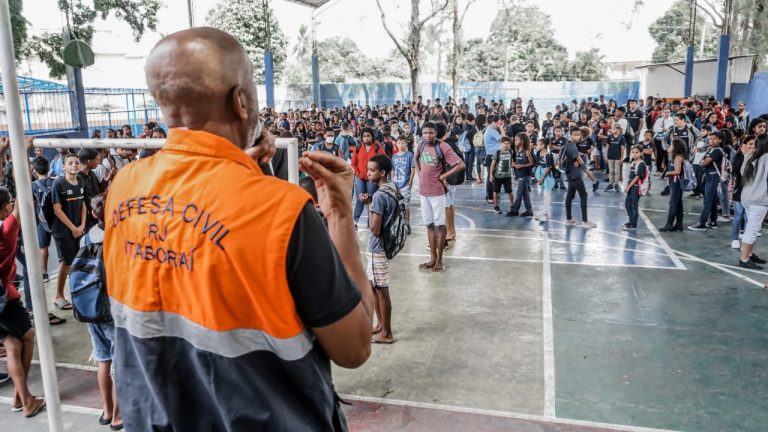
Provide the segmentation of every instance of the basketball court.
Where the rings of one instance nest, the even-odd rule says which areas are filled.
[[[590,192],[590,217],[599,227],[590,231],[564,225],[563,192],[553,192],[552,219],[548,224],[494,214],[484,200],[484,188],[476,185],[459,186],[457,201],[458,239],[445,256],[446,271],[440,275],[418,270],[418,264],[427,260],[426,231],[421,225],[417,199],[412,206],[414,228],[404,251],[392,262],[391,283],[395,345],[374,345],[371,359],[359,370],[334,369],[335,386],[344,400],[350,429],[362,431],[520,431],[615,430],[760,431],[767,422],[768,376],[764,369],[768,353],[768,294],[761,287],[768,273],[733,268],[738,252],[729,248],[730,223],[704,233],[671,233],[662,237],[654,227],[664,225],[667,198],[659,196],[660,185],[655,184],[654,195],[641,200],[641,218],[637,232],[625,233],[618,228],[626,221],[622,193]],[[95,369],[88,361],[90,344],[86,327],[66,313],[68,324],[52,328],[67,431],[103,430],[95,423],[101,413]],[[0,422],[14,430],[45,430],[45,415],[29,421],[0,408]],[[702,201],[685,198],[686,222],[693,222]],[[34,368],[31,379],[33,391],[42,394],[39,368]],[[10,404],[11,385],[0,387],[0,403]],[[542,200],[535,187],[531,197],[536,211]],[[365,248],[367,232],[361,229],[358,237]]]

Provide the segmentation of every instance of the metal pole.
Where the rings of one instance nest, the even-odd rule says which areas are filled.
[[[36,222],[31,183],[29,161],[24,140],[23,126],[11,28],[9,5],[7,1],[0,0],[0,60],[7,115],[12,158],[15,164],[14,175],[18,193],[17,202],[20,212],[24,249],[27,259],[27,266],[34,312],[34,318],[44,391],[47,407],[49,432],[64,432],[58,383],[55,365],[54,352],[47,312],[47,304],[42,277],[42,271],[36,233]]]
[[[274,100],[274,83],[273,60],[273,56],[271,51],[265,49],[264,54],[265,73],[266,101],[268,107],[275,107]]]
[[[686,52],[685,75],[684,92],[683,96],[688,97],[692,95],[693,70],[694,66],[694,48],[695,36],[696,16],[697,0],[691,0],[691,10],[689,23],[688,46]]]
[[[162,147],[165,143],[165,139],[83,139],[58,138],[42,138],[35,140],[34,146],[41,148],[119,148],[142,149],[157,149]],[[298,153],[298,139],[294,138],[275,138],[275,146],[278,148],[287,149],[288,170],[289,180],[291,183],[298,184],[299,178]]]
[[[194,14],[193,9],[192,0],[187,0],[188,12],[189,25],[190,29],[195,27],[194,18]]]
[[[720,39],[717,67],[717,76],[716,99],[722,102],[726,94],[726,83],[727,79],[729,55],[730,41],[730,27],[732,0],[726,0],[725,5],[724,17],[722,27],[722,33]]]

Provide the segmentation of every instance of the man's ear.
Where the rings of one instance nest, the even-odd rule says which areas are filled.
[[[248,95],[242,87],[238,85],[233,88],[232,93],[232,106],[233,112],[236,116],[242,120],[247,119],[249,114],[248,109]]]

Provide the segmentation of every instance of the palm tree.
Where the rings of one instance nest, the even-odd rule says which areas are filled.
[[[604,56],[600,53],[598,48],[592,48],[587,51],[577,51],[575,57],[575,68],[578,72],[580,76],[578,78],[584,81],[596,81],[605,79],[606,75],[606,67],[603,61]]]
[[[297,40],[292,52],[297,58],[301,63],[311,52],[311,36],[306,25],[302,24],[299,28],[298,33]]]

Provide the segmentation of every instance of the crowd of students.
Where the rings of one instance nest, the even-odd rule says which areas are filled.
[[[268,107],[261,112],[264,123],[275,136],[299,138],[300,151],[323,151],[348,161],[354,172],[354,221],[356,229],[367,207],[368,246],[366,254],[369,278],[375,297],[376,324],[373,343],[394,343],[389,292],[389,260],[384,252],[383,233],[397,216],[400,198],[405,205],[405,219],[409,225],[412,188],[417,183],[423,224],[426,228],[430,259],[419,265],[419,269],[435,273],[444,272],[443,252],[457,238],[454,220],[456,185],[470,181],[485,186],[485,200],[495,214],[502,214],[501,202],[505,194],[509,204],[508,217],[531,217],[543,224],[550,221],[552,194],[565,191],[565,223],[589,229],[597,226],[588,218],[589,194],[584,177],[590,180],[592,194],[605,182],[605,192],[623,193],[628,220],[621,229],[637,229],[640,198],[648,194],[652,174],[668,181],[661,195],[669,195],[669,212],[662,232],[683,231],[683,194],[703,199],[701,218],[688,229],[698,231],[718,228],[723,220],[732,221],[731,246],[742,251],[738,266],[758,270],[764,262],[752,249],[768,210],[768,114],[751,119],[742,101],[733,109],[728,101],[688,99],[668,101],[662,99],[630,100],[620,105],[602,96],[558,105],[540,119],[533,100],[487,101],[481,96],[471,107],[466,100],[425,101],[419,96],[415,101],[374,107],[354,105],[323,110],[311,109],[277,113]],[[37,231],[45,282],[48,282],[48,248],[54,239],[60,262],[53,305],[60,310],[73,309],[64,291],[69,269],[86,232],[103,239],[103,195],[116,171],[136,159],[150,157],[154,151],[82,149],[76,154],[62,148],[51,161],[37,148],[31,158],[33,189],[38,205],[51,199],[55,215],[50,223],[41,215]],[[18,211],[13,207],[15,192],[11,161],[4,161],[4,186],[0,191],[2,238],[0,242],[0,278],[10,288],[4,317],[27,323],[0,327],[17,393],[12,407],[31,417],[45,404],[31,395],[25,383],[31,357],[31,302],[25,265],[21,277],[16,277],[15,260],[26,263],[19,235]],[[108,376],[112,333],[109,325],[89,325],[93,346],[93,358],[100,362],[99,382],[104,398],[104,414],[99,422],[120,429],[120,415]],[[165,138],[165,131],[154,123],[146,124],[140,138]],[[132,138],[132,128],[127,125],[118,130],[107,129],[106,138]],[[284,175],[285,158],[278,153],[270,170]],[[572,204],[578,194],[580,203],[580,219],[573,218]],[[22,306],[13,282],[24,284],[25,299]],[[534,189],[543,202],[535,214],[531,196]],[[64,324],[67,320],[49,313],[50,325]],[[300,184],[313,193],[312,181]]]

